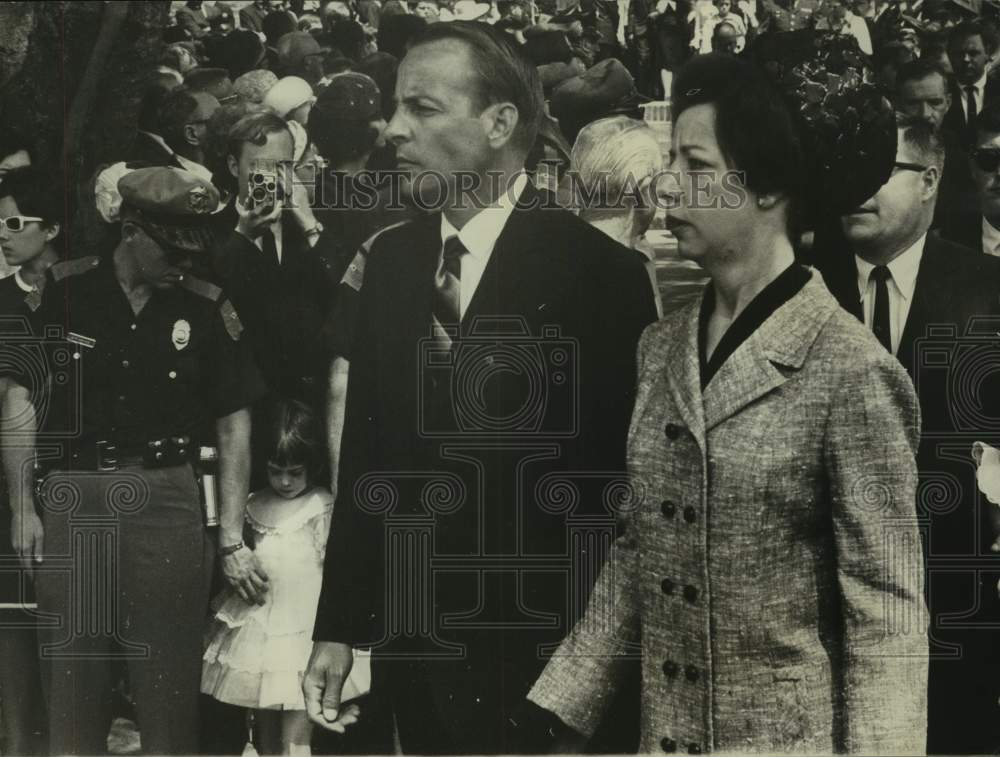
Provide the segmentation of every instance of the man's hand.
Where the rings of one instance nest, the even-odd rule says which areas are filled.
[[[237,199],[235,205],[239,218],[236,229],[240,233],[252,241],[257,239],[267,229],[277,221],[281,214],[283,207],[280,202],[276,202],[274,206],[259,205],[249,209],[245,208]]]
[[[243,548],[222,557],[222,567],[225,578],[238,594],[247,602],[263,605],[268,588],[268,577],[255,554],[247,548]]]
[[[353,666],[353,655],[351,646],[336,642],[315,642],[303,679],[302,687],[308,716],[311,722],[327,730],[343,734],[347,726],[357,721],[359,714],[358,705],[350,704],[342,709],[340,700],[343,686]]]
[[[32,561],[41,563],[43,559],[44,531],[41,519],[34,511],[24,514],[16,513],[12,516],[11,525],[11,534],[13,550],[18,554],[22,567],[31,571]]]

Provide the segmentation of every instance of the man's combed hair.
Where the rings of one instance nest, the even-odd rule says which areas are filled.
[[[159,127],[159,133],[170,148],[177,152],[181,151],[187,146],[183,130],[198,107],[198,102],[193,93],[188,87],[182,86],[165,93],[162,97],[157,114],[157,120]]]
[[[946,94],[951,91],[952,76],[936,62],[925,58],[920,58],[903,64],[899,67],[896,77],[896,87],[897,95],[901,90],[903,85],[908,82],[919,81],[933,75],[937,75],[942,78]]]
[[[266,144],[270,134],[284,132],[291,136],[291,132],[286,122],[274,113],[269,111],[249,114],[243,117],[229,129],[227,154],[239,159],[245,144],[253,144],[257,146],[262,146]]]
[[[924,119],[908,117],[898,117],[897,126],[901,133],[903,141],[923,164],[936,166],[940,171],[944,167],[945,157],[945,149],[939,130]]]
[[[984,24],[979,20],[963,22],[953,27],[948,38],[948,47],[951,48],[973,36],[980,36],[987,54],[991,56],[998,50],[998,40],[996,32],[992,25]]]
[[[544,97],[540,78],[535,66],[512,38],[488,25],[477,22],[454,21],[447,23],[430,24],[413,42],[412,47],[442,41],[453,40],[465,43],[469,49],[473,69],[479,84],[480,105],[483,109],[495,103],[511,102],[518,110],[518,122],[514,136],[515,144],[526,152],[534,145],[544,114]]]

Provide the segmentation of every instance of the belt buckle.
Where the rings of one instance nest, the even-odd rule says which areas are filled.
[[[97,470],[103,472],[111,472],[119,470],[118,450],[116,443],[106,440],[99,440],[96,442],[97,454]]]

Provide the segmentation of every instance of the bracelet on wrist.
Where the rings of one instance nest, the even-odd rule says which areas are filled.
[[[227,556],[236,552],[246,547],[243,541],[240,541],[233,544],[225,546],[220,546],[218,549],[218,556]]]

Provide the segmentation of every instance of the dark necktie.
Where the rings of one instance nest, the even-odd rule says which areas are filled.
[[[977,113],[976,96],[975,98],[976,87],[971,85],[965,88],[967,99],[966,129],[967,133],[971,139],[975,140]]]
[[[461,257],[469,252],[457,236],[447,238],[443,246],[442,256],[435,277],[435,288],[434,315],[441,326],[458,325],[461,319]]]
[[[889,296],[887,282],[892,277],[888,268],[883,265],[874,267],[870,275],[870,280],[875,280],[876,288],[872,326],[875,335],[883,346],[892,354],[890,320]]]

